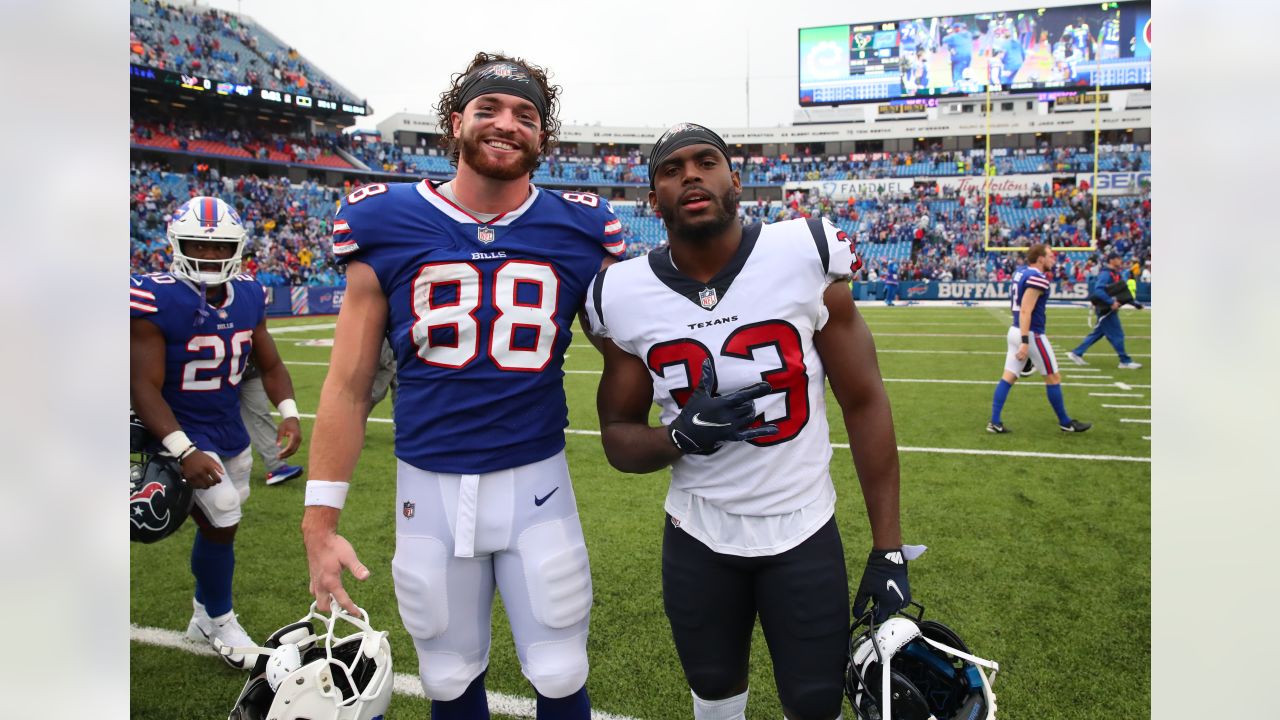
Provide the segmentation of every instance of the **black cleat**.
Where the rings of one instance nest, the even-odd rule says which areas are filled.
[[[1068,424],[1058,426],[1062,432],[1076,433],[1088,431],[1092,427],[1091,423],[1082,422],[1073,418]]]
[[[1000,434],[1010,433],[1012,431],[1005,427],[1002,423],[989,422],[986,427],[986,430],[991,433]]]

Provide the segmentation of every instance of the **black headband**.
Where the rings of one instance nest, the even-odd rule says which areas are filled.
[[[717,133],[703,126],[691,123],[680,123],[668,129],[655,144],[650,153],[648,164],[650,179],[650,189],[654,189],[654,178],[659,164],[674,151],[693,144],[708,144],[713,146],[724,155],[726,162],[730,162],[727,145]]]
[[[525,68],[511,62],[494,62],[476,68],[463,81],[459,112],[471,101],[482,94],[504,94],[517,96],[526,99],[535,106],[544,125],[547,121],[547,102],[546,97]]]

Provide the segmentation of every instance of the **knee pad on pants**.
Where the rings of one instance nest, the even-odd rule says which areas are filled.
[[[195,500],[206,518],[213,527],[220,528],[228,528],[238,524],[242,517],[241,494],[224,471],[221,482],[208,488],[195,490]]]
[[[539,693],[548,698],[556,699],[569,696],[584,686],[588,675],[589,668],[586,650],[586,632],[562,640],[536,643],[528,647],[523,673]]]
[[[477,677],[483,672],[486,666],[480,663],[469,663],[460,655],[453,653],[419,651],[419,675],[425,693],[430,699],[440,701],[452,701],[460,697]]]
[[[428,640],[439,636],[447,630],[449,623],[447,576],[447,549],[442,541],[433,537],[399,535],[397,539],[396,549],[392,564],[393,582],[402,621],[409,635],[420,640]],[[465,689],[473,676],[463,684],[459,694]],[[441,700],[453,699],[434,697]]]
[[[839,681],[826,682],[816,681],[801,683],[789,683],[784,681],[778,685],[779,698],[787,716],[796,720],[831,720],[841,715],[844,700],[843,687]]]
[[[575,518],[556,520],[528,528],[520,536],[518,541],[530,597],[531,610],[536,620],[547,627],[558,629],[570,627],[588,617],[592,601],[592,592],[588,556]]]

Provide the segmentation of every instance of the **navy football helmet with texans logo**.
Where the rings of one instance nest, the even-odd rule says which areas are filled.
[[[131,413],[130,426],[130,473],[131,477],[130,516],[130,539],[135,542],[152,543],[160,540],[176,531],[185,521],[189,514],[194,500],[193,490],[182,477],[180,465],[176,459],[149,452],[155,441],[135,415]]]
[[[856,621],[850,631],[849,653],[845,682],[845,692],[859,720],[996,720],[996,698],[992,685],[1000,664],[975,656],[956,632],[940,622],[923,619],[924,607],[913,602],[918,611],[914,617],[899,613],[877,625],[870,611]]]

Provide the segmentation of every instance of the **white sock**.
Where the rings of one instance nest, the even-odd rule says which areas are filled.
[[[745,720],[745,711],[747,704],[749,691],[722,700],[704,700],[691,691],[693,699],[695,720]]]

